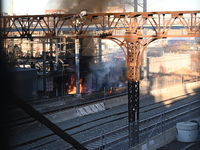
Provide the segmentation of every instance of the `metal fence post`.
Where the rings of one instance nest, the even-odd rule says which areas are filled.
[[[179,111],[179,107],[178,105],[177,112],[177,118],[176,116],[177,120],[176,118],[176,124],[178,121]]]
[[[148,136],[149,134],[148,133],[149,127],[149,118],[148,116],[147,123],[147,134],[148,134],[146,137],[146,140],[148,140]]]
[[[101,133],[100,146],[100,148],[98,149],[102,150],[106,150],[106,143],[104,131],[102,132]]]
[[[165,116],[165,111],[163,109],[162,113],[161,124],[161,133],[163,133],[164,129],[165,121],[164,114]]]
[[[191,110],[192,106],[191,107],[192,103],[190,101],[189,104],[190,102],[189,107],[188,120],[192,119],[191,118],[191,112],[192,114]]]

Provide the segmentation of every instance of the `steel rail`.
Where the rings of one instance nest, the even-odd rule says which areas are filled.
[[[189,104],[184,104],[178,108],[179,109],[184,108],[188,108],[188,106],[193,104],[195,106],[196,103],[199,103],[199,100],[195,100],[197,101],[190,102]],[[161,114],[157,114],[153,116],[148,118],[148,120],[155,120],[156,118],[160,117]],[[176,111],[178,109],[176,108],[172,109],[167,111],[165,111],[165,116],[168,112],[169,113]],[[117,134],[117,130],[115,131],[108,132],[108,133],[104,135],[107,137],[108,137],[110,133],[111,135],[115,133],[116,132]],[[83,132],[89,130],[87,129],[86,129],[83,131],[82,130],[78,132],[71,134],[73,135]],[[142,119],[144,120],[140,120],[140,125],[142,125],[145,121],[146,123],[147,119]],[[148,128],[149,129],[153,128],[156,124],[156,123],[149,125]],[[146,128],[142,128],[141,126],[140,131],[140,132],[145,131],[148,129]],[[95,138],[90,139],[93,141],[98,140],[99,140],[99,137],[101,136],[99,136]],[[115,120],[111,120],[113,121],[110,121],[103,123],[98,126],[100,126],[106,123],[110,123],[114,121],[117,121]],[[50,142],[48,140],[47,144],[50,143],[52,143],[58,140],[59,139],[55,140],[54,140]],[[121,117],[123,118],[118,118],[117,120],[126,119],[128,117]],[[127,111],[123,111],[125,112],[118,113],[121,114],[127,114]],[[83,142],[84,146],[87,143],[91,143],[88,141]],[[128,129],[127,126],[123,126],[125,127],[121,127],[124,128],[124,130],[127,130]],[[104,118],[100,118],[100,119],[104,119],[109,117],[111,116],[108,116]],[[200,108],[199,107],[197,108],[193,108],[193,110],[196,109]],[[65,129],[65,131],[71,130],[69,129]],[[45,136],[44,138],[46,138],[50,136],[49,134],[49,136]],[[21,145],[21,144],[17,146],[23,146],[23,144]],[[77,128],[80,126],[81,126],[83,125],[78,125]],[[36,140],[41,140],[42,138],[38,139]],[[89,123],[90,122],[86,122],[85,124]],[[76,128],[77,127],[74,127],[70,129]],[[181,115],[183,114],[185,113],[181,113]],[[174,116],[175,118],[178,116]],[[33,141],[31,142],[35,142],[37,141]],[[125,136],[121,137],[124,138],[124,137]],[[186,113],[189,111],[185,112]],[[121,128],[120,129],[118,130],[121,130]],[[128,132],[127,135],[128,137]],[[118,115],[117,113],[116,115]],[[53,135],[52,133],[51,135]]]
[[[117,142],[128,138],[128,125],[126,125],[114,130],[104,133],[103,135],[106,141],[104,144],[105,145],[100,145],[100,147],[99,146],[99,145],[93,143],[98,143],[101,138],[101,135],[98,136],[88,140],[82,143],[88,148],[89,147],[92,149],[97,149],[99,148],[103,146],[104,147],[104,148],[109,146],[110,145],[117,144]],[[151,118],[140,120],[140,125],[141,125],[148,120],[150,122],[149,120],[154,119],[160,118],[158,122],[154,122],[148,125],[148,127],[140,127],[140,131],[139,129],[140,134],[146,134],[148,133],[149,137],[147,138],[150,138],[153,133],[156,129],[155,127],[160,127],[160,125],[166,124],[170,122],[174,119],[176,119],[178,118],[176,117],[185,115],[187,116],[189,111],[192,111],[199,110],[200,106],[196,106],[195,108],[192,108],[181,113],[180,112],[178,116],[177,115],[169,117],[163,121],[161,117],[162,117],[162,112],[159,114],[152,116]],[[166,114],[169,113],[177,111],[177,109],[173,109],[165,112],[164,115],[168,115]],[[180,106],[180,108],[184,108],[189,106],[191,103],[190,104],[186,104],[182,106]],[[192,103],[193,104],[200,103],[200,100],[197,100],[193,102]],[[166,130],[168,130],[166,129],[164,130],[162,130],[162,132]],[[151,131],[151,133],[149,136],[149,132]],[[140,140],[140,144],[142,142],[144,142]],[[66,149],[68,150],[68,149],[70,150],[70,147]],[[152,128],[152,132],[151,130]],[[143,140],[145,140],[144,138]],[[148,128],[148,131],[147,130]]]
[[[103,102],[105,101],[105,97],[104,97],[96,99],[88,101],[90,102],[85,102],[82,104],[76,105],[74,104],[70,106],[65,107],[67,106],[59,107],[61,106],[48,110],[42,111],[42,112],[44,115],[60,113],[60,112],[65,111],[72,108],[77,107],[85,106],[89,104],[92,104],[98,102]],[[169,105],[174,104],[180,102],[178,101],[174,101],[174,99],[186,98],[185,97],[185,95],[190,95],[196,93],[194,92],[189,92],[191,93],[184,94],[179,96],[164,100],[157,102],[156,105],[158,105],[158,106],[148,109],[145,109],[146,108],[150,106],[154,106],[155,104],[155,103],[150,104],[142,106],[140,106],[140,109],[144,109],[146,110],[142,110],[141,113],[144,113],[155,109],[156,108],[160,108],[160,106],[157,104],[162,104],[164,102],[173,101],[169,104],[166,105]],[[25,126],[28,125],[33,124],[35,122],[36,124],[36,120],[35,120],[29,116],[25,116],[27,117],[20,117],[20,118],[9,121],[8,124],[9,127],[21,125]],[[125,93],[118,94],[114,95],[106,96],[106,100],[127,95],[126,91]],[[50,101],[45,99],[44,100],[42,103],[40,100],[40,104],[43,104],[47,102],[54,102],[58,100],[56,99]],[[30,103],[31,105],[35,105],[35,103]],[[192,78],[191,80],[193,80]],[[13,111],[13,108],[12,109]]]

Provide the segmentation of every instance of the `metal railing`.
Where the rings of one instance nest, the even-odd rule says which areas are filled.
[[[187,121],[198,116],[200,112],[200,99],[193,101],[182,105],[176,108],[160,112],[160,113],[142,120],[140,120],[140,143],[148,140],[154,136],[161,134],[165,131],[171,128],[175,127],[176,123],[179,122],[183,121]]]
[[[151,138],[163,133],[167,130],[172,128],[175,127],[176,123],[178,122],[187,121],[193,118],[198,116],[200,112],[200,99],[197,99],[197,100],[190,102],[168,110],[168,109],[150,117],[140,120],[139,133],[140,131],[139,143],[141,143],[147,141]],[[127,118],[122,118],[124,119],[119,121],[113,124],[105,130],[101,130],[101,134],[99,136],[84,142],[87,146],[85,146],[89,149],[94,149],[103,150],[117,148],[115,147],[124,149],[128,148],[128,137],[129,139],[128,132],[129,134],[128,127],[128,122]],[[123,144],[120,147],[119,143]],[[112,129],[113,128],[111,126],[116,127]]]

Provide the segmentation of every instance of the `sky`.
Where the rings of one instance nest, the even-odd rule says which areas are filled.
[[[154,11],[179,11],[196,10],[200,10],[200,0],[147,0],[147,11],[151,12]],[[45,9],[48,9],[48,0],[13,0],[13,10],[15,14],[27,14],[34,15],[43,14],[45,13]],[[8,12],[9,14],[10,6],[9,8],[10,2],[10,0],[2,0],[2,11],[4,12]],[[140,3],[141,0],[139,0]],[[24,7],[25,6],[27,7]]]
[[[46,7],[47,9],[48,0],[13,0],[13,12],[17,14],[28,14],[33,15],[33,14],[37,15],[40,14],[44,14],[45,12]],[[2,12],[8,12],[9,14],[10,8],[10,0],[2,0]],[[25,6],[27,7],[24,7]]]

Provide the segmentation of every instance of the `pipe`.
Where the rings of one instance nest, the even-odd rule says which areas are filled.
[[[43,42],[43,86],[44,98],[46,95],[46,52],[45,39]]]
[[[75,64],[76,78],[76,93],[77,95],[80,94],[80,61],[79,63],[80,59],[80,55],[79,52],[80,54],[79,50],[80,46],[79,39],[75,39]]]

